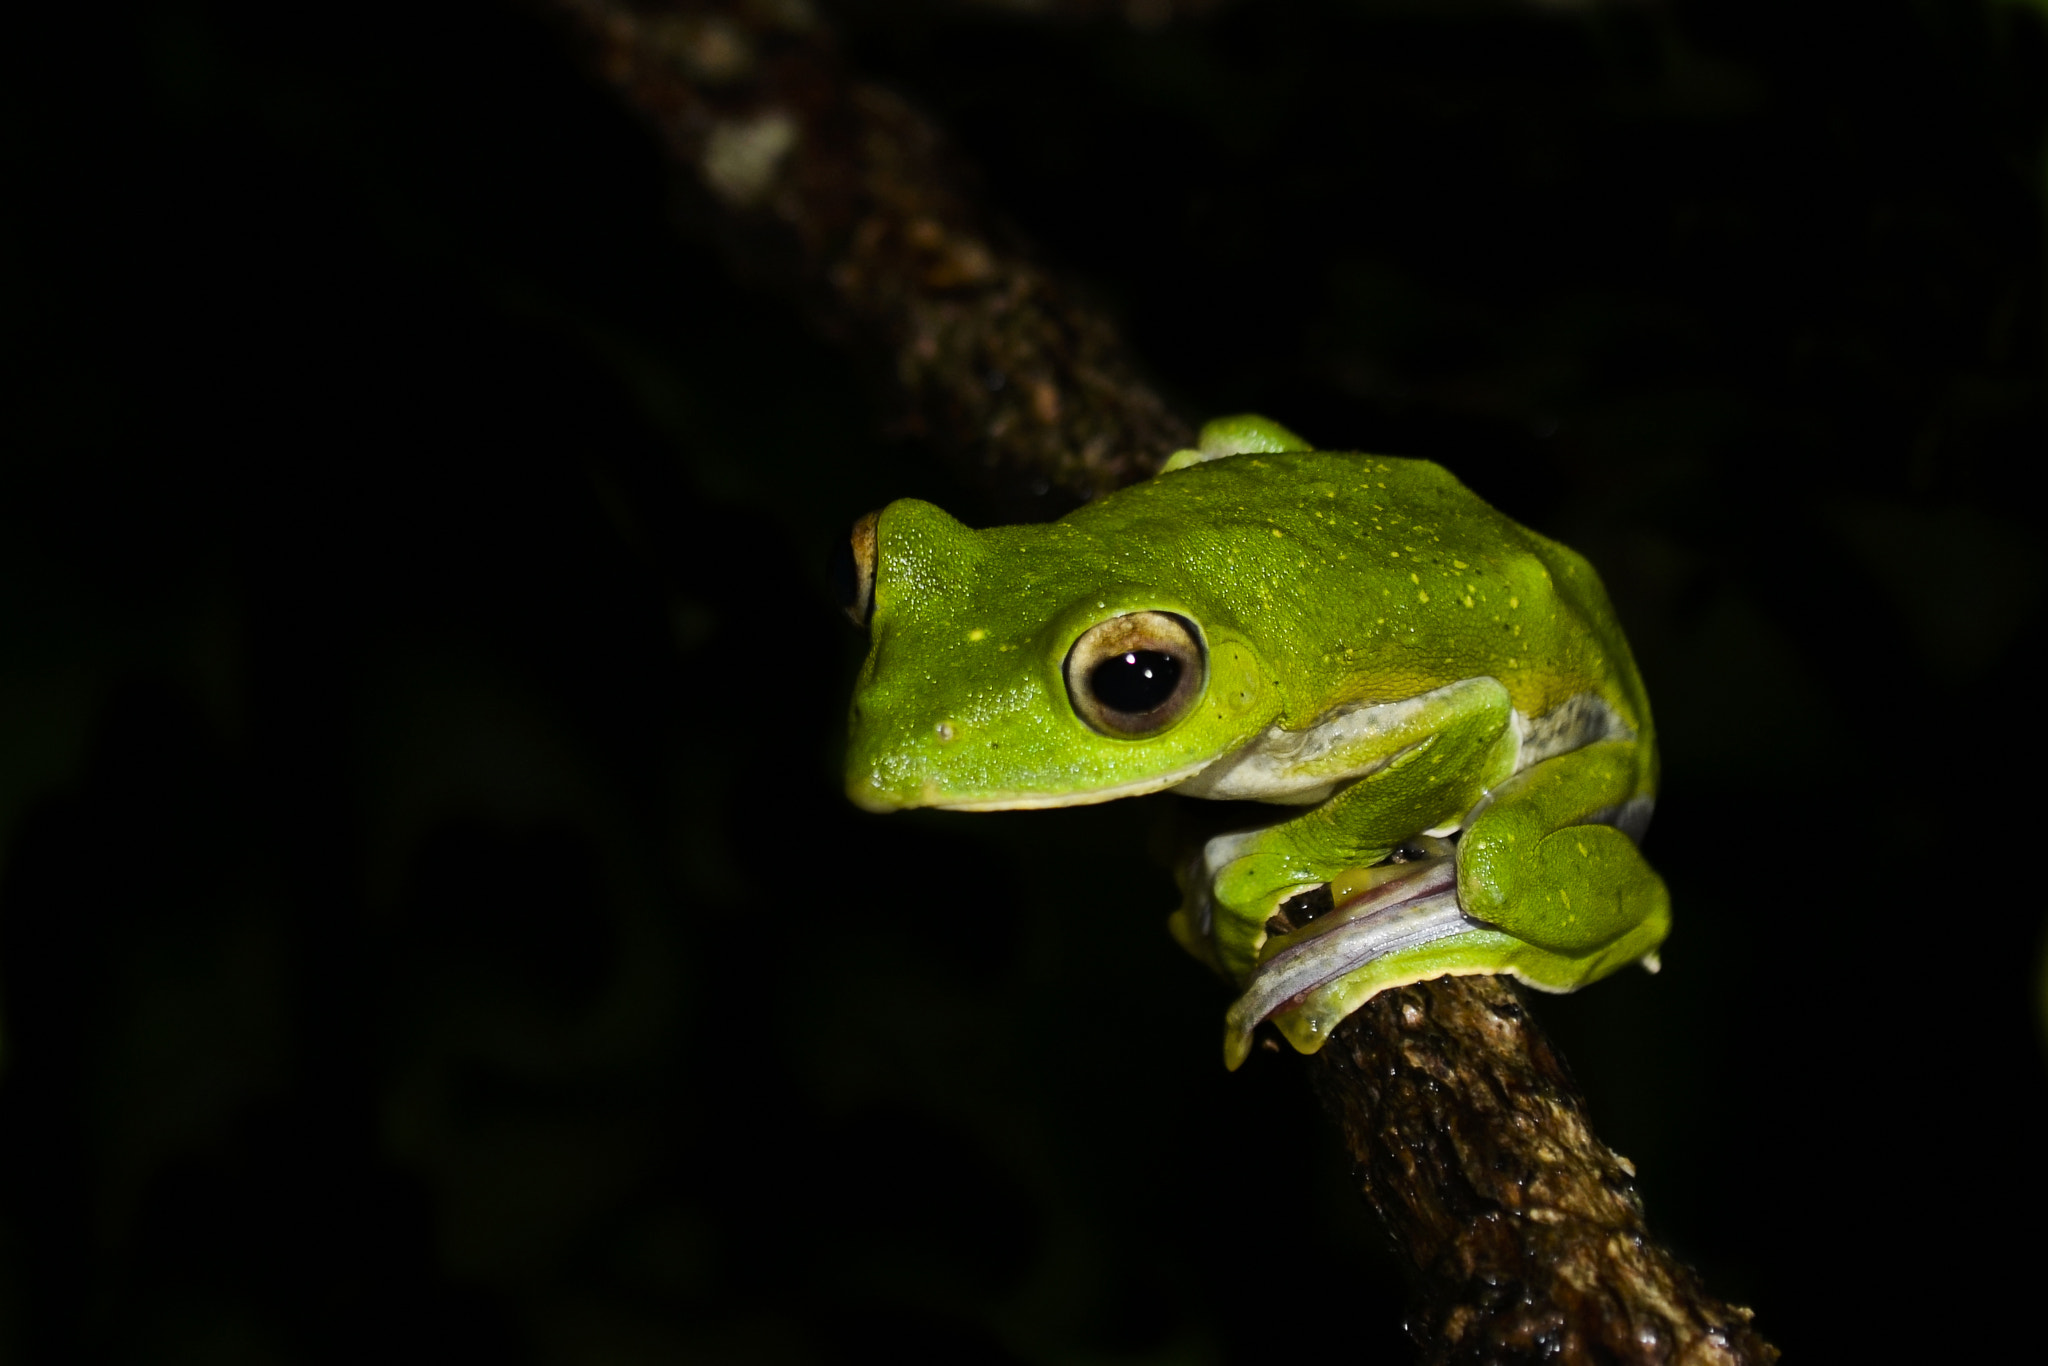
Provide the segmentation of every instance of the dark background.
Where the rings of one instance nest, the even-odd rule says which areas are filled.
[[[1192,1363],[1406,1359],[1399,1278],[1290,1057],[1218,1065],[1222,991],[1170,944],[1155,833],[1170,798],[1005,817],[862,816],[838,792],[840,709],[861,644],[828,602],[825,553],[855,514],[913,492],[985,521],[986,499],[893,425],[851,361],[675,226],[675,189],[654,140],[579,69],[540,12],[473,0],[311,7],[172,0],[128,7],[31,6],[0,47],[5,189],[0,195],[0,1009],[0,1359],[27,1361],[981,1362]],[[1649,848],[1677,899],[1665,969],[1541,1003],[1610,1142],[1638,1163],[1654,1227],[1809,1360],[1974,1359],[2038,1311],[2048,1197],[2039,860],[2040,681],[2025,648],[2041,628],[2047,63],[2038,11],[1974,3],[1401,4],[1240,4],[1160,31],[875,3],[834,9],[853,59],[942,119],[1023,231],[1108,306],[1183,412],[1265,411],[1322,443],[1439,458],[1508,512],[1585,550],[1608,578],[1660,712],[1668,777]]]

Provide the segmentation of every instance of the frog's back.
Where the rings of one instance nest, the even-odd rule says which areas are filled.
[[[1287,725],[1297,725],[1344,701],[1403,698],[1481,673],[1500,679],[1523,714],[1537,716],[1589,691],[1602,697],[1637,731],[1647,730],[1648,714],[1633,664],[1596,573],[1579,554],[1510,520],[1433,462],[1341,452],[1233,455],[1162,475],[1073,514],[1068,521],[1100,538],[1135,573],[1146,558],[1160,560],[1152,572],[1189,580],[1190,591],[1206,596],[1273,661],[1289,661]]]

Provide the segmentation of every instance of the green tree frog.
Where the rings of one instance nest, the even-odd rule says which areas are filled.
[[[1225,1064],[1238,1067],[1266,1019],[1304,1053],[1379,990],[1449,974],[1508,974],[1545,991],[1568,991],[1634,961],[1653,969],[1669,920],[1668,892],[1636,847],[1652,806],[1658,768],[1645,692],[1601,582],[1582,556],[1505,518],[1433,462],[1313,449],[1275,422],[1242,416],[1211,423],[1156,476],[1046,524],[970,529],[927,502],[903,499],[857,523],[841,567],[849,612],[871,635],[852,701],[846,783],[853,802],[877,813],[919,807],[982,811],[1079,805],[1170,789],[1190,797],[1265,804],[1263,817],[1209,840],[1184,868],[1173,936],[1239,990],[1225,1020]]]

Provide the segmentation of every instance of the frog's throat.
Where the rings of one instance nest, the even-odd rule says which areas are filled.
[[[1177,786],[1198,774],[1215,761],[1205,759],[1172,771],[1104,788],[1060,793],[1036,793],[1028,792],[978,797],[970,800],[929,800],[918,803],[942,810],[973,812],[1042,809],[1089,805],[1153,793]]]
[[[1241,1058],[1250,1050],[1252,1031],[1267,1018],[1314,989],[1385,956],[1470,930],[1476,924],[1463,914],[1457,897],[1455,859],[1445,858],[1411,877],[1392,883],[1315,923],[1329,927],[1290,944],[1257,965],[1226,1015],[1226,1057]]]

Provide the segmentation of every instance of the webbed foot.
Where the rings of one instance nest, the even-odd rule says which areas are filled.
[[[1313,992],[1380,959],[1478,928],[1459,908],[1455,850],[1445,841],[1431,840],[1420,850],[1425,856],[1346,873],[1329,883],[1330,909],[1299,928],[1269,937],[1242,993],[1226,1014],[1225,1061],[1234,1070],[1250,1052],[1255,1028],[1264,1020],[1299,1006]],[[1309,1022],[1311,1034],[1322,1032],[1316,1022]]]

